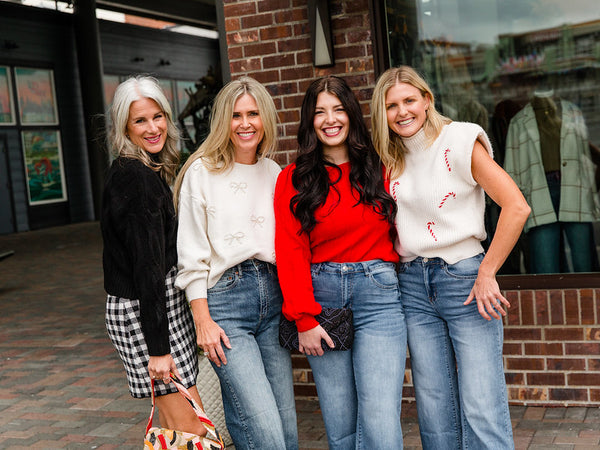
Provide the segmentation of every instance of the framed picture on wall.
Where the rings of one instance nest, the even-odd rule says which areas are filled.
[[[191,98],[192,94],[196,91],[195,81],[175,81],[176,86],[177,114],[174,114],[176,120],[181,113],[187,116],[184,118],[183,123],[186,129],[185,131],[192,140],[196,139],[196,133],[192,115],[186,115],[192,107],[193,102]]]
[[[160,85],[164,92],[167,99],[173,110],[174,118],[175,122],[177,120],[175,107],[174,100],[173,85],[173,81],[168,79],[158,79]]]
[[[58,125],[58,119],[53,74],[52,70],[16,67],[15,74],[21,125]]]
[[[12,89],[9,67],[5,66],[0,66],[0,125],[15,125],[15,114],[13,102]]]
[[[21,131],[22,144],[26,174],[28,196],[30,205],[35,205],[66,201],[67,195],[61,146],[60,132],[56,130],[25,130]]]
[[[120,83],[120,79],[118,75],[108,75],[104,74],[103,77],[104,89],[104,93],[105,107],[108,108],[112,103],[116,89]]]

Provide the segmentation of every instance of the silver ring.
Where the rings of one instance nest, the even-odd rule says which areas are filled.
[[[207,358],[210,354],[210,352],[206,351],[204,353],[205,358],[206,356]]]

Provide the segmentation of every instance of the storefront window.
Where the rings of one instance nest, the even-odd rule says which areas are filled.
[[[552,0],[386,0],[387,43],[390,66],[411,65],[424,75],[436,95],[436,107],[452,120],[475,122],[484,128],[493,142],[496,160],[516,181],[532,208],[525,230],[500,273],[505,274],[531,274],[599,271],[600,229],[600,23],[600,10],[589,0],[556,1]],[[488,237],[492,237],[499,212],[498,207],[490,201],[487,209]]]

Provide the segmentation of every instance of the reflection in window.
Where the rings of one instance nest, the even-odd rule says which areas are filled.
[[[473,122],[483,126],[494,143],[495,158],[516,181],[533,210],[519,242],[501,270],[505,274],[576,272],[600,272],[598,258],[600,247],[600,101],[600,12],[590,0],[555,1],[551,0],[386,0],[389,58],[391,66],[411,65],[423,74],[435,92],[437,109],[454,120]],[[488,236],[492,237],[499,212],[491,200],[487,209]]]

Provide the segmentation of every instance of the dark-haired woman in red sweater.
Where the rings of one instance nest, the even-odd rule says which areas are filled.
[[[373,147],[357,99],[343,79],[329,75],[310,84],[303,102],[298,137],[299,148],[296,162],[283,170],[278,179],[275,193],[276,253],[279,278],[284,296],[283,314],[290,320],[295,320],[299,333],[299,349],[308,356],[316,384],[330,449],[402,449],[400,414],[406,350],[406,328],[395,268],[398,258],[393,246],[395,203],[385,189],[381,162]],[[334,345],[330,337],[314,318],[323,307],[352,309],[355,334],[353,349],[345,351],[323,351],[322,342],[331,349]]]

